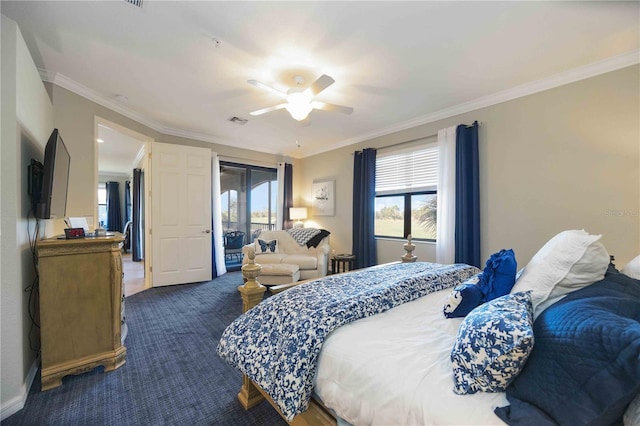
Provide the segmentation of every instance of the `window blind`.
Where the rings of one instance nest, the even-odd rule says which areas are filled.
[[[392,152],[378,156],[376,160],[376,195],[386,195],[433,190],[437,190],[438,172],[438,148],[436,143],[428,146],[414,149],[410,151]]]

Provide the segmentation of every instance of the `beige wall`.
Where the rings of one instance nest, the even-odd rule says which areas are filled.
[[[584,229],[591,233],[603,235],[602,241],[610,253],[616,256],[619,268],[640,253],[640,74],[637,65],[564,86],[392,134],[301,160],[294,176],[295,204],[308,206],[312,181],[323,178],[336,179],[337,213],[335,217],[313,217],[309,219],[331,231],[331,247],[338,252],[351,252],[351,231],[353,150],[370,147],[377,148],[436,134],[439,129],[463,123],[470,124],[475,120],[482,122],[480,129],[481,248],[483,261],[492,253],[502,248],[513,248],[520,266],[524,266],[540,247],[552,236],[565,229]],[[378,241],[379,262],[397,260],[403,253],[401,241]],[[435,251],[432,244],[419,244],[416,253],[420,260],[435,261]]]
[[[1,331],[0,354],[1,371],[0,384],[1,419],[5,418],[22,408],[36,370],[36,353],[30,348],[29,333],[31,323],[27,307],[29,294],[24,291],[33,281],[35,276],[29,241],[29,233],[34,231],[34,219],[27,220],[30,204],[27,188],[27,168],[32,158],[42,162],[44,155],[44,146],[53,128],[53,108],[21,34],[14,22],[2,16],[1,59],[1,107],[0,186],[0,276],[1,302],[0,313]],[[35,347],[39,345],[37,331],[33,341]]]

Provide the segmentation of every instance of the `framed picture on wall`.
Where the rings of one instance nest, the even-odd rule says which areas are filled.
[[[335,180],[325,180],[327,181],[314,182],[312,185],[312,202],[313,214],[316,216],[335,216]]]

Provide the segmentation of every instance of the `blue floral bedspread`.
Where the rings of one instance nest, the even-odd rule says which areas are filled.
[[[435,291],[455,286],[480,271],[475,267],[463,264],[447,265],[420,262],[388,265],[327,277],[297,286],[267,299],[235,320],[224,332],[217,348],[219,356],[244,373],[270,395],[288,420],[306,410],[311,397],[318,356],[324,341],[331,331],[350,322],[377,314]]]

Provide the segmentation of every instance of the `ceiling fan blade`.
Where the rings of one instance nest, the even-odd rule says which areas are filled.
[[[338,112],[346,114],[350,114],[355,110],[351,107],[348,107],[339,105],[316,101],[311,103],[312,108],[322,110],[334,112]]]
[[[333,78],[327,75],[323,74],[313,83],[306,90],[311,96],[315,96],[335,82]]]
[[[257,116],[280,109],[285,108],[287,104],[283,103],[275,106],[265,108],[248,113],[253,116]]]
[[[274,94],[286,99],[287,95],[286,93],[282,92],[275,88],[259,81],[255,80],[247,80],[248,83],[253,85],[257,87],[268,91]]]

